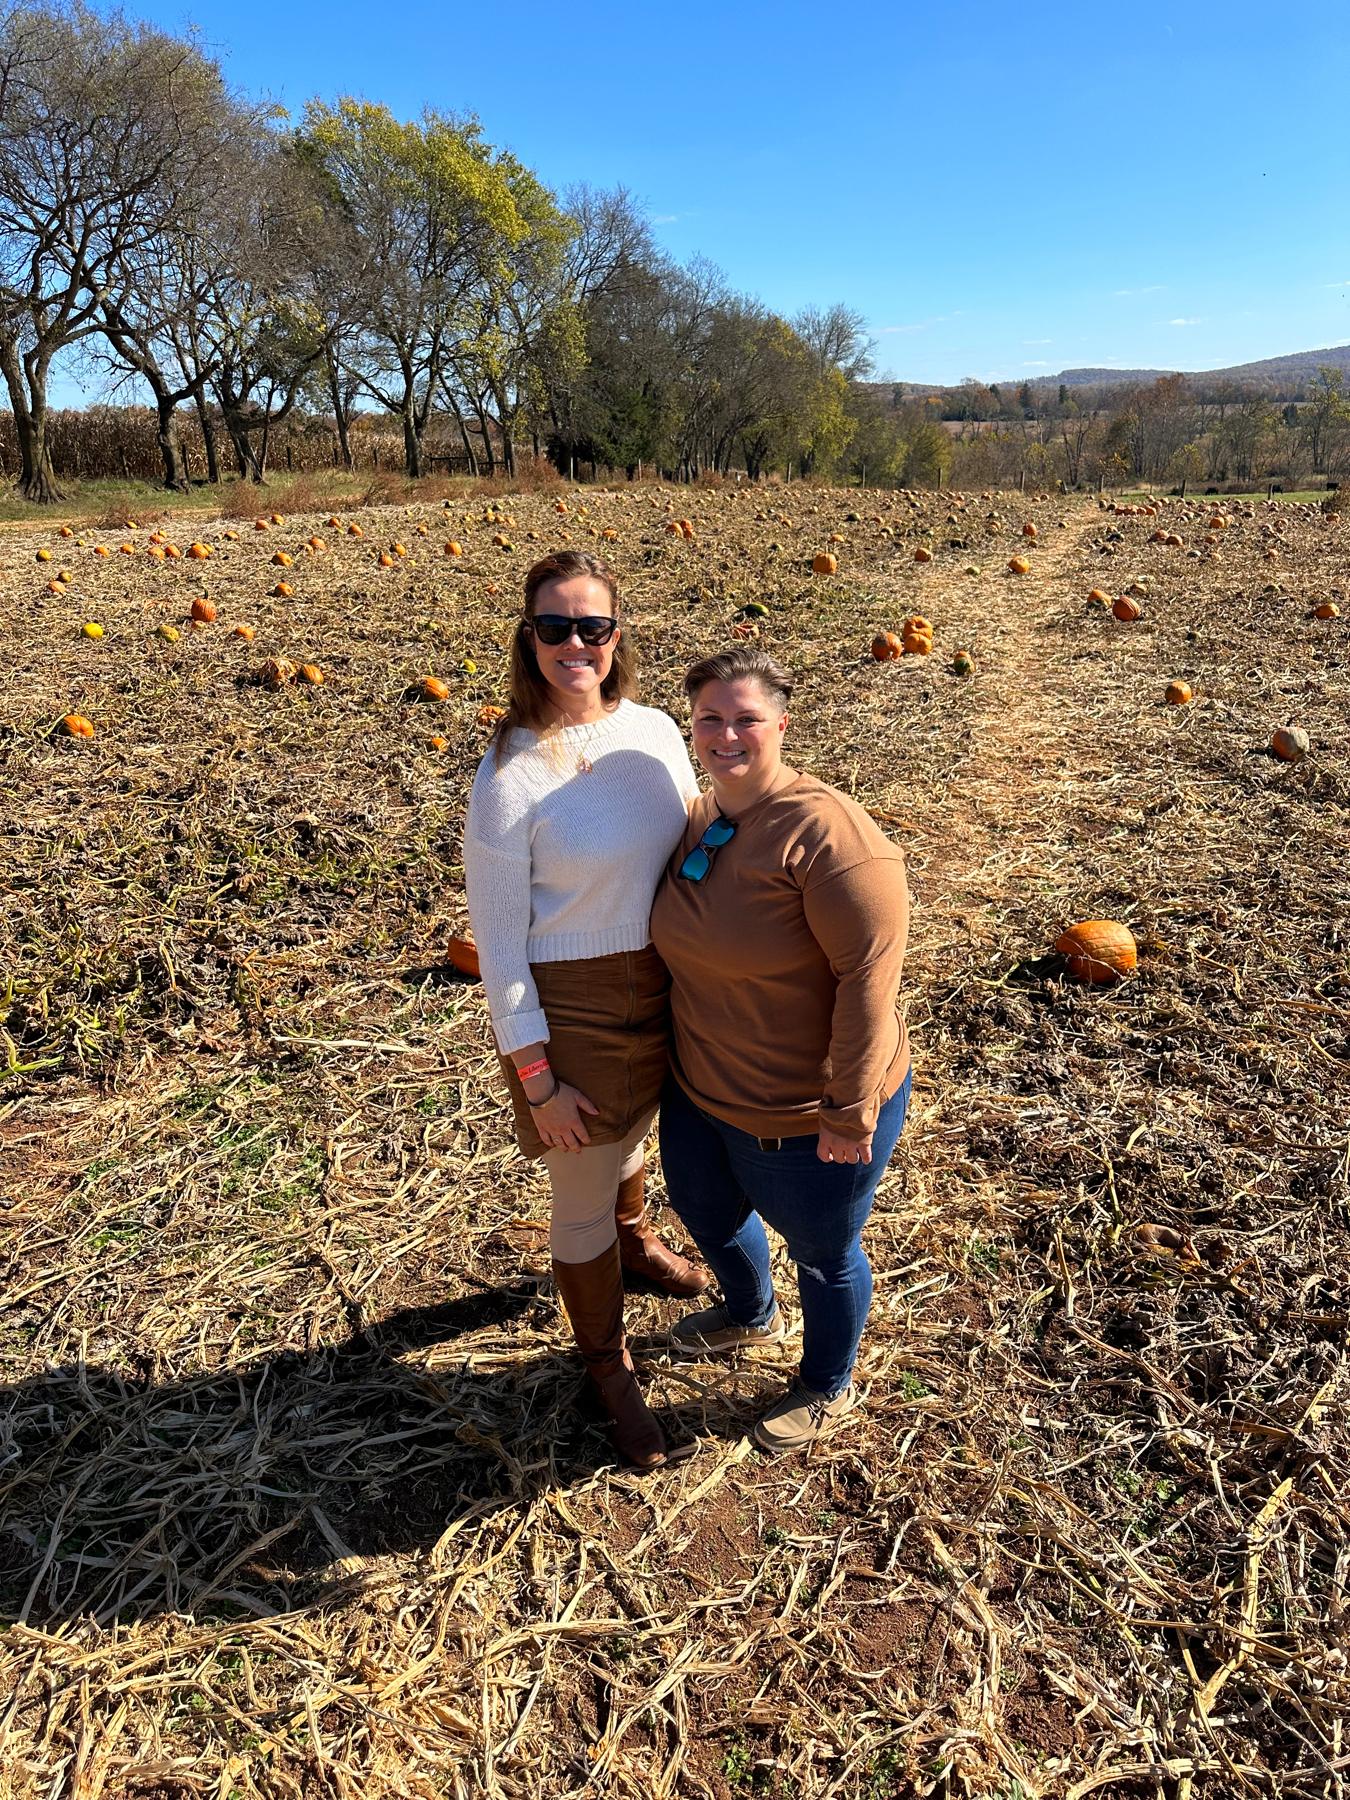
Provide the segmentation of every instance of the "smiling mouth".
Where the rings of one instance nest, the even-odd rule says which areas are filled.
[[[588,658],[581,659],[562,659],[559,666],[568,669],[590,669],[595,666],[594,662]]]

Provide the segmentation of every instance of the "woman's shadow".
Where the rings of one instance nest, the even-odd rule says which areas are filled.
[[[237,1370],[162,1384],[83,1364],[56,1368],[0,1391],[0,1620],[48,1626],[78,1615],[104,1624],[170,1610],[217,1618],[267,1615],[308,1604],[356,1571],[344,1560],[422,1552],[434,1547],[454,1522],[525,1507],[544,1486],[566,1485],[614,1459],[583,1408],[576,1365],[553,1350],[554,1308],[530,1282],[399,1313],[329,1349],[282,1353]]]

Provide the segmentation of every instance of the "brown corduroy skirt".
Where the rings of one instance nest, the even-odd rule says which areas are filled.
[[[541,1007],[549,1023],[548,1059],[556,1078],[577,1088],[599,1109],[598,1115],[582,1114],[592,1145],[620,1142],[656,1108],[668,1063],[670,1039],[669,974],[652,946],[640,950],[573,961],[531,964]],[[511,1093],[519,1146],[524,1157],[540,1160],[546,1151],[511,1059],[499,1058]]]

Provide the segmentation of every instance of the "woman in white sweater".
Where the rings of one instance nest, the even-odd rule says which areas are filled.
[[[466,894],[493,1026],[523,1154],[544,1161],[552,1187],[551,1245],[554,1277],[584,1360],[610,1416],[616,1448],[637,1467],[654,1467],[665,1460],[665,1440],[637,1385],[623,1329],[623,1271],[668,1293],[689,1297],[708,1286],[708,1273],[668,1249],[649,1227],[643,1195],[643,1148],[667,1066],[670,978],[650,945],[649,920],[654,891],[698,789],[682,736],[667,714],[636,704],[632,650],[618,622],[620,595],[613,571],[590,553],[566,551],[542,559],[526,575],[524,612],[513,637],[508,710],[472,784],[465,838]]]

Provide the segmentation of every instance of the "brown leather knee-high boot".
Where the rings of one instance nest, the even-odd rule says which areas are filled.
[[[553,1276],[586,1366],[609,1415],[615,1447],[626,1460],[640,1469],[655,1468],[666,1461],[666,1446],[660,1424],[648,1408],[639,1389],[624,1335],[622,1275],[618,1244],[614,1243],[596,1259],[580,1264],[552,1261]]]
[[[710,1286],[711,1276],[705,1268],[691,1262],[668,1247],[651,1227],[645,1199],[645,1166],[620,1183],[615,1210],[622,1266],[627,1273],[667,1294],[682,1298],[693,1298]]]

